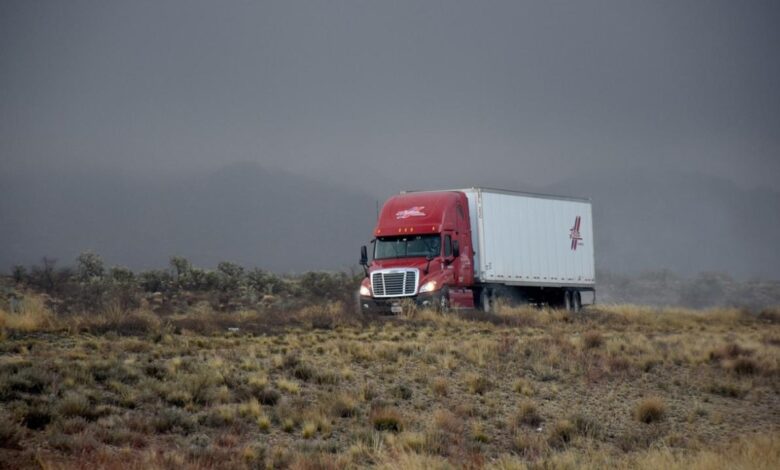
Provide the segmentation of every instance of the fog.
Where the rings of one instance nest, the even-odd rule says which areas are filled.
[[[718,270],[739,277],[780,278],[780,59],[780,7],[774,2],[575,2],[343,1],[313,2],[3,1],[0,12],[0,270],[48,255],[68,264],[81,250],[96,250],[110,263],[142,268],[165,265],[170,255],[182,255],[208,267],[223,259],[285,272],[313,269],[348,269],[356,264],[359,245],[369,240],[377,202],[400,190],[484,186],[592,197],[594,205],[597,264],[600,269],[628,273],[664,269],[684,274]]]

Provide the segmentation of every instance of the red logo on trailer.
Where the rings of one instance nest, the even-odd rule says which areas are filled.
[[[578,246],[582,244],[582,238],[580,232],[581,216],[577,215],[573,226],[570,230],[571,250],[576,250]]]

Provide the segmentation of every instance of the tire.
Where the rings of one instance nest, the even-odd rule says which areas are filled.
[[[579,291],[576,291],[572,292],[572,303],[573,311],[579,313],[582,309],[581,294]]]
[[[563,308],[567,311],[572,311],[574,307],[573,306],[573,296],[571,291],[567,290],[563,292]]]
[[[482,311],[486,313],[491,312],[492,305],[492,301],[489,290],[487,288],[483,288],[480,292],[480,306]]]
[[[441,289],[436,307],[438,311],[444,313],[449,311],[450,307],[449,292],[446,286]]]

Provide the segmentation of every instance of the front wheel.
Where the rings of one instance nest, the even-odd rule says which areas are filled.
[[[450,303],[449,294],[448,288],[446,286],[441,289],[436,307],[439,312],[445,312],[449,311],[450,307]]]

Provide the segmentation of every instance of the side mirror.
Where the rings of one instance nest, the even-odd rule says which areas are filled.
[[[453,255],[455,258],[459,257],[460,253],[459,248],[459,241],[457,240],[453,240],[452,243],[452,251]]]
[[[434,259],[434,255],[433,255],[429,253],[426,255],[426,259],[427,263],[426,266],[423,273],[427,275],[429,271],[431,261]]]

